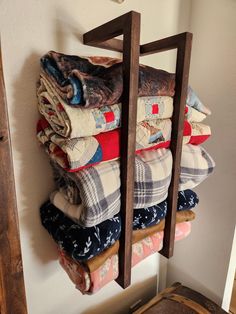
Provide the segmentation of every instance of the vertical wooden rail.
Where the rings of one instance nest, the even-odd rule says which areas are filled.
[[[184,117],[184,113],[186,102],[187,93],[190,62],[192,41],[192,34],[187,32],[149,43],[141,46],[140,49],[140,54],[143,55],[151,54],[165,51],[173,49],[177,49],[177,53],[175,77],[176,85],[175,85],[174,108],[172,119],[171,143],[170,148],[172,152],[173,159],[172,176],[167,199],[168,209],[165,221],[165,230],[164,234],[163,249],[159,252],[164,256],[169,258],[173,255],[175,231],[178,191],[180,171],[180,167],[182,148]]]
[[[171,143],[170,148],[172,152],[173,159],[172,176],[170,186],[168,191],[167,206],[168,209],[166,218],[163,244],[163,248],[160,253],[164,256],[169,258],[169,257],[173,256],[175,232],[176,216],[180,171],[182,148],[184,120],[184,114],[186,103],[190,62],[191,53],[192,37],[192,33],[184,33],[183,39],[178,42],[176,68],[176,83],[174,101],[174,108],[172,122]]]
[[[178,191],[180,171],[180,167],[182,148],[184,117],[184,113],[186,102],[187,93],[190,62],[192,41],[192,34],[187,32],[149,43],[141,46],[140,51],[141,55],[145,55],[169,50],[173,49],[177,49],[177,53],[175,79],[176,83],[175,87],[174,108],[172,119],[171,143],[170,148],[172,152],[173,159],[172,176],[167,199],[168,209],[165,221],[165,230],[164,234],[163,249],[159,252],[164,256],[169,258],[173,255],[175,231]]]
[[[118,51],[123,51],[123,83],[122,116],[122,122],[120,142],[121,146],[120,157],[121,183],[121,208],[122,230],[120,239],[119,262],[119,276],[117,281],[124,289],[130,285],[131,277],[131,261],[132,239],[133,208],[134,171],[135,153],[136,131],[136,126],[138,82],[139,58],[140,19],[140,14],[132,11],[99,27],[85,34],[84,35],[84,44],[110,49]],[[111,38],[123,34],[125,39],[122,41]]]
[[[136,138],[137,105],[138,84],[139,72],[139,57],[140,23],[140,15],[132,13],[129,17],[129,22],[125,28],[124,33],[123,66],[123,88],[122,111],[121,146],[121,157],[120,161],[121,169],[121,199],[122,229],[120,241],[119,266],[120,271],[117,281],[120,285],[126,287],[130,285],[131,277],[132,240],[133,219],[134,182],[134,170],[135,160]]]
[[[26,314],[27,312],[25,293],[22,264],[20,242],[18,226],[18,221],[16,200],[13,167],[11,152],[11,147],[9,129],[7,107],[3,75],[1,50],[0,46],[0,192],[0,272],[0,314]]]

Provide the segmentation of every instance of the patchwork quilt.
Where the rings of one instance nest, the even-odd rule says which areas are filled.
[[[67,139],[55,133],[49,124],[46,119],[40,119],[37,126],[37,138],[43,145],[50,158],[55,161],[63,168],[69,171],[77,171],[90,166],[106,161],[118,159],[120,155],[120,130],[118,129],[93,136],[81,138]],[[171,137],[171,119],[163,119],[159,120],[144,121],[139,123],[136,128],[136,154],[145,149],[169,148]],[[192,144],[197,145],[202,143],[207,140],[211,134],[210,127],[201,123],[197,123],[185,121],[184,125],[183,144]]]
[[[48,122],[55,133],[67,138],[76,138],[92,136],[104,132],[110,131],[121,126],[121,103],[116,104],[109,106],[104,106],[100,108],[94,108],[92,109],[69,105],[59,96],[54,93],[53,86],[48,82],[42,78],[41,78],[37,93],[38,97],[38,105],[40,113],[43,115]],[[147,120],[166,119],[172,117],[173,109],[173,98],[168,96],[151,96],[147,97],[138,97],[137,106],[137,123]],[[204,120],[207,115],[195,109],[196,105],[192,102],[192,107],[186,105],[185,112],[185,118],[190,122],[200,122]]]

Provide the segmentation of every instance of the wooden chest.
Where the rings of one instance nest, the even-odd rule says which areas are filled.
[[[207,314],[212,313],[217,314],[221,314],[228,313],[221,309],[218,305],[201,294],[187,287],[180,284],[181,283],[177,283],[170,287],[166,289],[140,308],[132,314],[179,314],[197,314],[195,313],[203,314]]]

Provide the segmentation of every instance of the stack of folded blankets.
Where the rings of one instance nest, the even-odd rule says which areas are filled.
[[[50,195],[50,200],[41,206],[40,212],[42,223],[57,244],[60,262],[78,289],[83,293],[89,294],[93,293],[118,276],[118,261],[119,239],[122,227],[120,215],[120,165],[119,160],[122,99],[123,82],[121,60],[107,57],[94,57],[84,58],[66,55],[51,51],[41,58],[41,70],[37,91],[39,110],[42,116],[37,125],[37,138],[44,147],[50,158],[57,190]],[[169,148],[171,137],[171,119],[173,111],[173,99],[175,88],[175,75],[158,69],[140,65],[137,110],[136,145],[132,250],[132,266],[162,248],[163,233],[167,208],[166,200],[172,172],[172,155]],[[211,113],[202,103],[189,86],[186,103],[180,179],[176,220],[175,240],[181,240],[191,232],[191,222],[196,216],[192,210],[199,202],[197,195],[192,189],[206,179],[214,168],[214,161],[201,145],[211,134],[210,127],[201,122]]]

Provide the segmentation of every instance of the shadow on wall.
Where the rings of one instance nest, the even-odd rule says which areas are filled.
[[[78,23],[78,20],[72,19],[72,16],[67,15],[65,11],[59,8],[56,9],[55,20],[55,27],[54,31],[55,35],[57,50],[59,52],[64,52],[65,47],[67,47],[67,35],[72,33],[74,37],[78,44],[83,44],[83,35],[86,31],[82,26],[82,25]]]
[[[52,189],[53,185],[48,161],[44,152],[39,146],[36,137],[36,125],[39,115],[37,110],[36,89],[36,83],[38,78],[39,68],[39,54],[32,52],[26,60],[22,68],[20,75],[15,79],[14,86],[14,99],[13,106],[14,110],[13,117],[13,129],[15,130],[13,135],[14,145],[14,158],[17,164],[18,180],[17,191],[20,197],[22,207],[18,208],[19,212],[20,225],[29,240],[26,243],[31,246],[42,263],[46,263],[51,260],[56,259],[57,256],[55,246],[41,226],[39,215],[39,207],[47,198],[49,193]]]
[[[13,126],[14,132],[13,136],[14,144],[14,158],[17,162],[18,180],[17,191],[20,196],[21,202],[21,208],[18,208],[19,212],[20,225],[27,238],[27,246],[31,246],[38,259],[44,264],[57,259],[58,254],[55,244],[46,231],[41,225],[39,213],[39,209],[43,202],[45,202],[54,188],[53,180],[48,157],[39,144],[36,137],[36,125],[40,115],[37,108],[36,85],[39,75],[39,64],[41,55],[36,52],[32,52],[26,60],[18,77],[16,77],[14,84],[14,97],[13,106],[14,110],[13,117]],[[78,42],[82,43],[82,35],[84,32],[77,21],[71,21],[71,16],[65,16],[65,11],[61,12],[57,10],[55,13],[55,31],[56,50],[63,52],[67,44],[67,32],[72,33]],[[48,46],[48,51],[52,48]],[[76,29],[73,25],[77,25]]]
[[[141,303],[142,305],[148,301],[156,295],[156,276],[150,278],[139,283],[133,285],[123,291],[117,295],[108,299],[107,301],[97,305],[81,313],[82,314],[102,314],[106,313],[113,314],[121,314],[121,308],[123,309],[122,313],[130,313],[129,312],[129,307],[133,304],[138,300],[141,299]],[[123,312],[126,307],[127,311]],[[97,295],[99,300],[99,292]]]

